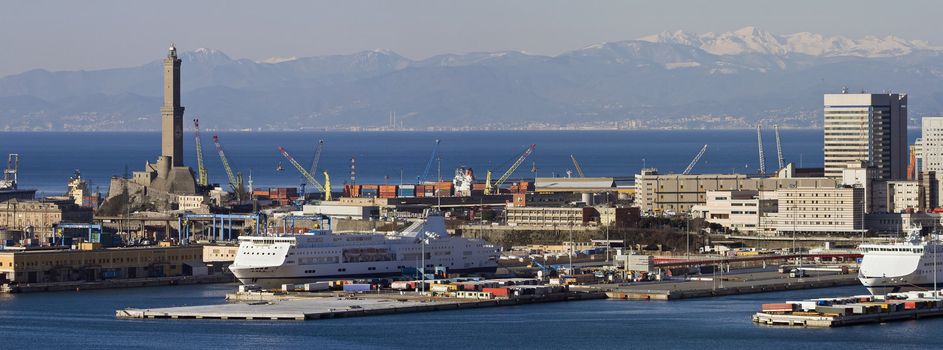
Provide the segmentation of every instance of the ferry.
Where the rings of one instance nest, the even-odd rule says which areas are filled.
[[[937,282],[943,283],[943,254],[943,245],[939,239],[939,235],[930,235],[934,238],[922,238],[920,226],[909,228],[905,242],[886,244],[862,244],[859,248],[863,254],[863,258],[859,271],[859,279],[872,295],[879,295],[900,292],[933,290]]]
[[[446,231],[444,219],[440,214],[431,214],[426,219],[415,222],[402,231],[389,234],[367,233],[337,234],[331,231],[329,227],[297,235],[240,236],[238,251],[233,263],[229,268],[242,284],[274,289],[283,284],[294,284],[333,279],[377,277],[402,275],[405,269],[419,268],[423,261],[426,269],[444,268],[451,273],[495,272],[500,252],[499,248],[482,240],[449,236]]]

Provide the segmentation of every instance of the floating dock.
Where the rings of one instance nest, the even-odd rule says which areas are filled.
[[[230,320],[311,320],[391,314],[519,305],[523,304],[570,301],[575,300],[602,299],[606,297],[604,293],[592,292],[568,292],[541,296],[500,299],[466,299],[414,296],[363,294],[327,297],[278,297],[262,294],[255,296],[230,297],[229,300],[239,299],[243,301],[224,304],[146,309],[131,308],[117,310],[115,316],[120,319],[207,319]],[[260,299],[257,301],[246,301],[255,297]]]
[[[756,324],[801,327],[835,327],[867,323],[878,323],[901,320],[907,320],[943,316],[943,300],[931,292],[910,292],[890,294],[885,296],[872,296],[868,295],[836,298],[823,298],[772,304],[763,304],[760,312],[753,315],[752,319]]]

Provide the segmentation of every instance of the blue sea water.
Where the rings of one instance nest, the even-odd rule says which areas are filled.
[[[236,288],[233,284],[9,295],[0,295],[0,349],[39,348],[79,349],[100,348],[213,349],[219,348],[372,349],[701,349],[936,349],[943,347],[943,340],[937,332],[943,325],[943,318],[938,318],[853,326],[831,329],[807,329],[763,326],[752,323],[751,315],[764,303],[815,297],[863,294],[865,290],[858,286],[663,302],[600,300],[464,310],[311,321],[129,320],[115,320],[114,310],[127,307],[155,307],[223,303],[223,294]]]
[[[575,154],[587,176],[631,176],[644,166],[657,168],[663,172],[681,172],[705,143],[710,148],[695,168],[695,172],[734,172],[755,173],[759,167],[755,130],[703,130],[659,131],[499,131],[453,132],[281,132],[228,132],[219,134],[220,139],[233,167],[247,176],[251,171],[256,187],[297,186],[302,178],[276,150],[282,145],[307,168],[310,164],[318,139],[326,141],[319,168],[330,171],[334,187],[338,187],[349,180],[351,157],[356,157],[357,183],[413,183],[426,166],[436,139],[440,139],[439,155],[442,179],[451,180],[456,166],[471,166],[482,179],[487,168],[502,169],[508,166],[513,158],[531,144],[537,144],[536,152],[515,172],[515,177],[530,177],[532,165],[536,162],[537,176],[565,176],[567,170],[574,170],[569,155]],[[160,151],[159,133],[30,133],[0,133],[0,154],[19,153],[22,157],[20,181],[22,187],[35,188],[47,193],[62,193],[68,179],[76,168],[104,192],[111,177],[143,168],[145,161],[153,162]],[[822,166],[822,130],[781,130],[785,160],[806,166]],[[212,142],[211,134],[206,133],[202,140],[205,161],[211,182],[226,183],[226,177]],[[776,150],[773,132],[765,131],[764,136],[767,170],[776,169]],[[185,164],[195,165],[194,139],[189,131],[185,140]],[[436,179],[439,167],[438,162],[433,162],[428,179]],[[278,162],[286,168],[283,172],[276,171]]]

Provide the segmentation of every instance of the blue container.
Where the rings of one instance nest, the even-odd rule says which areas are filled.
[[[363,292],[370,291],[371,289],[371,285],[369,284],[345,284],[343,287],[343,291],[350,292]]]
[[[397,192],[398,197],[414,197],[415,195],[415,188],[406,188],[400,187]]]

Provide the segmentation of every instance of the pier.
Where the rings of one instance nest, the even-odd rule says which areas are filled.
[[[331,296],[303,296],[278,295],[271,293],[247,293],[241,296],[231,295],[226,299],[257,300],[233,302],[225,304],[145,309],[132,308],[116,310],[115,316],[120,319],[206,319],[229,320],[294,320],[298,321],[418,312],[440,311],[475,308],[520,305],[525,304],[596,299],[602,299],[606,297],[604,293],[594,292],[567,292],[542,296],[496,299],[470,299],[431,297],[415,295],[383,294],[338,294]]]
[[[866,295],[832,298],[821,298],[762,305],[761,310],[752,316],[753,322],[764,325],[819,328],[836,327],[867,323],[878,323],[943,316],[943,302],[938,293],[926,292],[893,293],[886,295]]]
[[[730,275],[723,277],[705,278],[677,281],[666,281],[623,285],[613,284],[594,285],[576,288],[591,290],[604,291],[609,299],[630,300],[672,300],[692,298],[711,297],[755,293],[761,293],[805,289],[847,286],[860,284],[856,276],[852,274],[811,276],[799,278],[793,278],[774,272],[756,272]]]

